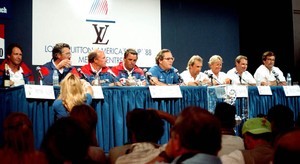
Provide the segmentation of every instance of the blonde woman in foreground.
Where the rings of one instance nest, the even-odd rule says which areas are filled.
[[[82,79],[79,79],[76,75],[69,73],[62,81],[60,84],[60,94],[58,98],[54,101],[53,105],[53,109],[55,113],[55,119],[59,119],[59,118],[68,116],[71,111],[71,110],[75,105],[86,104],[90,105],[92,101],[93,91],[93,90],[90,84],[86,81]]]

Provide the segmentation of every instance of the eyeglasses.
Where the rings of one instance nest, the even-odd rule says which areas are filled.
[[[162,59],[169,60],[175,61],[174,60],[176,59],[174,57],[170,57],[168,58],[164,58]]]

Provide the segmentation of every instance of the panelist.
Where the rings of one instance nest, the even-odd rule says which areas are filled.
[[[148,72],[152,73],[150,78],[148,74],[148,78],[149,82],[151,85],[163,86],[168,85],[176,85],[181,83],[181,78],[179,74],[177,69],[172,66],[175,59],[172,55],[171,51],[168,49],[162,49],[157,55],[155,59],[156,61],[156,65],[150,68]]]
[[[238,55],[235,60],[235,67],[231,69],[227,72],[227,76],[231,79],[231,84],[240,85],[255,85],[256,83],[256,81],[250,72],[247,71],[248,64],[248,60],[246,56],[242,55]]]
[[[50,62],[48,62],[41,67],[41,74],[43,75],[43,79],[42,80],[44,85],[53,85],[53,74],[54,70],[57,70],[59,77],[59,82],[63,80],[67,74],[71,72],[72,73],[76,75],[78,75],[78,72],[77,72],[75,67],[72,66],[71,61],[71,55],[70,46],[66,43],[58,43],[53,47],[52,54],[52,58]]]
[[[128,49],[127,49],[124,54],[123,61],[119,62],[120,63],[116,66],[112,67],[112,70],[113,72],[118,78],[122,84],[123,85],[129,86],[132,85],[137,85],[136,82],[136,81],[140,81],[141,83],[141,85],[146,85],[145,77],[144,74],[143,70],[136,65],[136,63],[138,59],[138,54],[135,49],[130,49],[132,48]]]
[[[217,85],[230,84],[230,77],[229,79],[226,73],[221,71],[222,67],[223,61],[222,57],[219,55],[213,55],[209,60],[208,65],[209,63],[210,70],[204,72],[207,74],[211,81],[210,84],[213,85]]]
[[[263,64],[258,67],[255,72],[254,77],[256,80],[261,82],[261,85],[267,86],[286,85],[286,81],[282,71],[277,67],[274,66],[275,62],[275,53],[271,51],[265,51],[262,56],[262,60]]]
[[[209,83],[209,79],[207,75],[201,71],[203,64],[203,59],[198,55],[193,55],[189,60],[187,64],[186,70],[184,71],[180,74],[182,78],[185,85],[190,86],[195,86],[204,85],[208,83]]]
[[[7,58],[1,63],[0,68],[0,84],[3,84],[4,80],[5,71],[9,71],[10,81],[9,86],[17,86],[22,85],[29,82],[30,81],[34,81],[34,76],[31,69],[24,63],[22,59],[23,55],[23,51],[22,47],[19,44],[13,43],[8,46],[6,51],[7,53]]]
[[[88,64],[85,65],[81,67],[81,70],[79,70],[80,76],[86,80],[91,84],[95,86],[99,85],[104,86],[113,86],[118,85],[116,86],[121,86],[121,85],[117,80],[117,78],[109,67],[106,66],[106,64],[107,60],[104,52],[98,49],[95,49],[88,54]]]

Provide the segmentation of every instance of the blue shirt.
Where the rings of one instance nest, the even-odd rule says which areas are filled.
[[[166,84],[178,84],[179,82],[179,78],[177,74],[176,74],[174,70],[176,69],[173,67],[169,70],[164,70],[157,65],[154,66],[149,69],[149,71],[152,75],[152,76],[157,78],[160,82],[162,82]]]
[[[62,99],[56,99],[53,104],[53,110],[55,114],[55,120],[61,118],[61,117],[65,117],[69,116],[69,112],[67,110],[64,106],[62,102]],[[86,99],[85,103],[89,105],[91,105],[92,101],[92,97],[91,94],[87,93],[86,95]]]
[[[46,85],[53,85],[53,74],[54,70],[57,70],[59,76],[59,81],[60,83],[69,72],[70,72],[76,75],[77,74],[78,74],[75,67],[71,66],[73,67],[68,68],[64,68],[62,73],[58,70],[56,68],[53,63],[52,60],[49,62],[48,62],[41,67],[41,73],[42,73],[44,77],[43,80],[43,84]]]

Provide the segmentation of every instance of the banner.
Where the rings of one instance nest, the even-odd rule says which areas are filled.
[[[4,28],[4,24],[0,24],[0,59],[4,59],[5,57],[5,39]]]
[[[139,55],[137,65],[141,67],[152,67],[155,63],[155,57],[161,48],[160,4],[160,0],[125,0],[127,1],[119,0],[54,0],[50,1],[46,0],[33,0],[33,52],[32,61],[33,65],[41,65],[51,60],[53,46],[57,43],[63,42],[68,43],[71,47],[72,58],[71,58],[73,66],[80,66],[87,63],[87,54],[94,49],[99,48],[105,52],[107,59],[107,65],[112,66],[116,65],[123,60],[123,56],[126,49],[131,48],[136,49]]]
[[[0,0],[0,18],[11,18],[11,13],[12,13],[11,9],[11,5],[12,1],[10,0]]]

